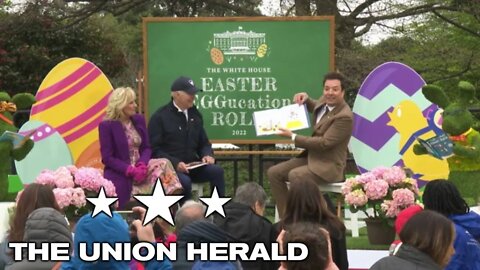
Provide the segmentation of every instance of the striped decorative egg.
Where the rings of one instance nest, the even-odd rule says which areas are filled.
[[[23,184],[27,184],[32,183],[42,170],[47,169],[54,170],[62,166],[72,165],[73,162],[70,151],[67,144],[58,131],[57,131],[50,125],[37,120],[30,120],[22,126],[19,132],[21,134],[28,134],[35,130],[31,138],[35,143],[33,148],[23,160],[19,161],[15,161],[15,166],[18,174]]]
[[[74,163],[81,166],[83,164],[77,164],[77,160],[82,156],[82,160],[96,160],[100,161],[100,152],[99,148],[94,151],[90,149],[85,153],[88,147],[98,142],[98,125],[103,119],[108,101],[108,98],[112,90],[112,85],[100,69],[92,63],[84,59],[78,58],[70,58],[60,63],[51,70],[42,82],[36,95],[37,101],[32,108],[30,118],[32,120],[36,120],[47,123],[61,135],[67,144],[72,156]],[[94,166],[101,167],[101,163]]]
[[[354,128],[352,137],[350,141],[350,147],[359,171],[364,172],[379,166],[390,166],[397,165],[411,169],[419,179],[428,181],[437,178],[446,178],[449,172],[447,161],[437,159],[429,155],[418,156],[413,153],[413,146],[416,142],[416,138],[428,139],[442,132],[438,127],[438,107],[427,100],[420,89],[426,84],[422,77],[408,66],[397,62],[387,62],[374,69],[366,78],[360,88],[353,107],[354,119]]]

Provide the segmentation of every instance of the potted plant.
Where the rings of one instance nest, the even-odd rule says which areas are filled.
[[[363,211],[367,217],[366,221],[369,240],[371,244],[388,244],[394,240],[395,234],[393,228],[393,224],[394,220],[400,211],[414,204],[419,194],[417,182],[415,179],[408,177],[403,169],[397,166],[391,167],[378,167],[368,172],[347,179],[342,187],[342,191],[346,203],[350,206],[350,210],[354,213],[358,211]],[[385,230],[382,232],[377,230]]]
[[[40,184],[52,186],[54,195],[59,206],[64,212],[69,221],[74,224],[77,219],[88,212],[86,197],[91,197],[96,196],[102,186],[104,187],[106,195],[110,197],[116,196],[115,188],[112,182],[104,178],[101,171],[98,169],[90,167],[84,167],[78,168],[72,165],[61,167],[54,171],[48,170],[44,170],[36,177],[35,182]]]

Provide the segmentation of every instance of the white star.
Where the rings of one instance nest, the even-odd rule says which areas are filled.
[[[231,198],[219,198],[219,196],[216,187],[215,187],[212,193],[211,198],[199,198],[200,200],[208,206],[207,211],[205,217],[207,217],[214,212],[216,212],[225,217],[225,215],[223,205],[227,203],[227,202],[231,200]]]
[[[117,198],[107,198],[105,192],[104,187],[102,186],[96,198],[86,198],[87,200],[95,206],[92,214],[92,218],[93,218],[100,213],[103,212],[110,217],[112,217],[112,215],[111,210],[109,206],[114,203],[119,199]]]
[[[158,216],[162,218],[173,226],[174,226],[174,222],[169,208],[181,199],[184,195],[178,196],[166,196],[163,189],[162,185],[159,179],[157,179],[152,195],[137,195],[133,197],[146,206],[147,210],[143,223],[144,226]]]

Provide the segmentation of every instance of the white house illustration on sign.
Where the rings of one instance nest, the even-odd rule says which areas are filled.
[[[246,57],[250,58],[252,60],[265,57],[267,53],[266,33],[257,33],[250,30],[249,32],[244,31],[242,26],[239,26],[237,31],[228,31],[221,33],[213,33],[213,45],[211,40],[210,42],[211,46],[210,53],[212,62],[218,65],[222,64],[225,57],[229,62],[232,56],[235,57],[237,56],[241,58]]]

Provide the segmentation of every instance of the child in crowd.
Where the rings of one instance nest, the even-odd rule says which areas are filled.
[[[62,263],[61,269],[66,270],[109,269],[130,270],[130,261],[120,261],[111,259],[91,262],[84,261],[79,258],[79,243],[87,243],[87,254],[92,254],[92,243],[108,243],[112,246],[116,243],[123,243],[130,242],[130,235],[128,225],[120,215],[114,212],[112,218],[103,213],[98,214],[93,218],[90,213],[83,216],[76,225],[74,241],[74,253],[69,262]],[[134,210],[140,213],[140,220],[137,219],[133,221],[139,241],[154,243],[155,239],[153,228],[151,225],[143,226],[142,221],[146,210],[140,207],[135,207]],[[172,270],[171,262],[166,258],[162,261],[158,261],[153,259],[145,263],[145,270]]]
[[[450,262],[445,269],[448,270],[454,270],[458,269],[467,270],[480,269],[480,243],[478,242],[480,238],[480,216],[476,213],[470,210],[469,206],[461,196],[457,188],[452,182],[445,180],[435,180],[427,183],[423,196],[423,202],[426,209],[432,210],[444,215],[452,221],[455,225],[455,243],[454,241],[455,254]]]
[[[447,265],[454,252],[453,244],[455,237],[455,228],[452,222],[442,215],[433,211],[425,210],[411,217],[400,232],[400,239],[402,243],[395,255],[386,257],[381,259],[372,266],[369,270],[404,270],[408,269],[425,270],[441,270]]]
[[[340,270],[348,270],[348,263],[346,243],[346,237],[345,233],[346,229],[342,221],[328,209],[327,204],[320,191],[317,184],[313,180],[305,179],[304,181],[291,183],[287,196],[286,210],[282,224],[283,229],[294,226],[300,222],[311,222],[316,224],[320,227],[324,227],[329,233],[332,249],[332,254],[333,260]]]
[[[423,210],[422,206],[415,204],[403,210],[398,214],[396,219],[395,222],[395,229],[397,236],[398,236],[406,223],[411,217],[420,212]],[[389,249],[389,253],[390,255],[394,255],[400,246],[402,242],[398,239],[396,239],[391,245]]]
[[[323,228],[319,227],[317,223],[305,222],[300,222],[292,226],[281,232],[277,241],[280,243],[282,252],[286,251],[288,243],[302,243],[306,245],[308,250],[308,255],[306,259],[301,261],[282,261],[279,270],[292,270],[296,269],[309,270],[337,270],[339,269],[332,260],[332,252],[329,233]]]
[[[44,207],[48,207],[60,211],[60,209],[55,199],[55,196],[51,187],[44,185],[33,183],[27,186],[18,196],[15,212],[10,222],[10,227],[7,235],[0,245],[0,269],[4,269],[4,267],[13,263],[12,254],[12,250],[8,246],[8,242],[22,242],[24,238],[24,232],[27,219],[30,214],[35,210]]]

